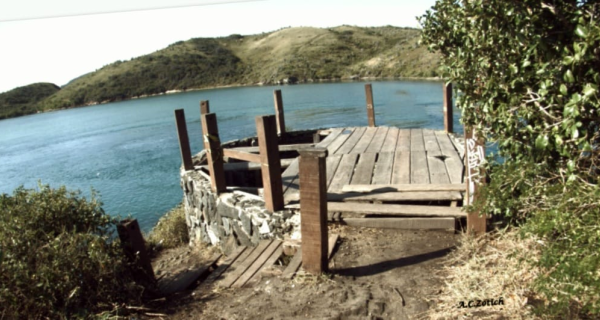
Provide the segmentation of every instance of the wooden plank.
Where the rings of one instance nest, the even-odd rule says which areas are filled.
[[[185,171],[193,170],[193,165],[190,146],[189,139],[185,118],[184,109],[176,109],[175,112],[176,127],[178,135],[180,150],[183,166]]]
[[[391,184],[349,185],[345,185],[342,189],[343,192],[360,192],[364,193],[373,192],[403,192],[426,191],[466,191],[466,188],[464,184],[458,183],[460,184]]]
[[[365,153],[365,152],[375,135],[378,130],[378,128],[374,127],[368,127],[361,138],[350,152],[351,153],[360,153],[358,154]]]
[[[242,260],[238,258],[238,262],[235,266],[231,267],[230,266],[231,272],[220,282],[220,286],[225,287],[230,287],[254,262],[265,250],[271,243],[273,241],[263,240],[258,244],[246,258]]]
[[[411,181],[410,177],[411,175],[410,161],[411,157],[411,153],[408,151],[401,151],[395,153],[392,176],[391,181],[392,184],[409,184]]]
[[[334,202],[328,202],[328,210],[331,212],[343,212],[376,215],[389,215],[412,216],[425,216],[452,217],[466,217],[466,214],[461,208],[455,207],[420,205],[408,205],[386,204],[360,203]]]
[[[312,150],[301,151],[300,156],[300,193],[301,215],[301,229],[303,253],[302,264],[307,271],[313,274],[319,274],[328,271],[327,254],[327,239],[328,235],[327,222],[327,196],[326,165],[327,149],[323,148],[316,148]]]
[[[262,167],[262,179],[264,191],[265,208],[271,212],[283,209],[284,202],[280,161],[276,129],[276,120],[274,115],[269,116],[259,116],[255,118],[256,122],[258,140],[260,149],[260,160]]]
[[[326,167],[327,180],[326,178],[328,188],[330,186],[336,171],[341,161],[342,157],[342,155],[329,155],[326,160]]]
[[[282,136],[285,135],[285,126],[284,109],[282,97],[281,92],[281,90],[274,90],[274,103],[276,119],[276,123],[277,133]]]
[[[214,265],[220,258],[222,254],[215,254],[205,265],[185,270],[177,274],[172,277],[167,277],[160,280],[158,282],[159,291],[164,295],[167,296],[187,289],[201,277],[209,271],[210,267]]]
[[[427,161],[429,169],[429,175],[431,184],[446,184],[450,183],[450,179],[447,170],[446,165],[444,160],[445,156],[442,155],[441,151],[428,151],[427,154]]]
[[[374,167],[377,154],[373,153],[364,153],[359,155],[358,163],[356,164],[355,171],[351,179],[351,184],[370,184],[372,178],[373,172]]]
[[[287,190],[292,184],[297,177],[298,175],[298,158],[295,158],[289,166],[282,174],[282,180],[283,188],[284,192],[287,192]]]
[[[416,191],[412,192],[394,192],[372,193],[368,194],[360,193],[328,193],[328,201],[382,201],[386,202],[405,201],[443,201],[462,200],[461,192],[451,191]]]
[[[430,183],[428,166],[427,159],[425,151],[411,151],[410,169],[411,175],[411,179],[410,184],[423,184]]]
[[[390,184],[393,171],[393,164],[395,153],[391,152],[382,153],[384,152],[378,154],[377,162],[374,171],[372,180],[371,184]]]
[[[356,227],[377,228],[402,229],[423,229],[432,230],[434,229],[455,230],[455,218],[347,218],[342,220],[342,223],[347,225]]]
[[[338,235],[340,234],[333,234],[329,236],[328,243],[328,259],[330,259],[337,244],[337,242],[340,236]]]
[[[464,145],[461,147],[458,141],[457,142],[454,138],[450,138],[451,141],[459,154],[460,158],[463,159],[464,159],[465,155],[465,147]]]
[[[337,151],[336,150],[334,154],[346,154],[350,153],[355,146],[357,142],[361,139],[367,128],[363,127],[360,127],[355,129],[352,133],[346,140],[341,147],[339,147]]]
[[[367,153],[376,153],[380,152],[381,149],[386,138],[389,128],[387,127],[379,127],[376,132],[375,135],[371,141],[371,142],[365,151]]]
[[[366,98],[367,108],[368,126],[371,127],[376,127],[375,120],[374,104],[373,100],[372,85],[370,84],[365,84],[365,88]]]
[[[262,253],[248,268],[232,285],[232,287],[241,287],[247,283],[247,281],[259,271],[265,263],[268,258],[282,245],[282,241],[276,240],[266,242],[270,242],[269,246]]]
[[[443,108],[444,128],[447,133],[453,133],[453,114],[452,91],[452,83],[443,83]]]
[[[411,130],[409,129],[400,129],[396,146],[396,151],[407,151],[407,152],[411,151]]]
[[[225,172],[234,171],[252,171],[261,169],[260,163],[246,162],[235,162],[233,163],[224,163],[224,168]],[[281,159],[280,162],[282,169],[285,168],[287,169],[295,160],[295,159]],[[195,166],[194,169],[208,169],[209,166],[203,165],[201,166]]]
[[[344,185],[349,184],[351,179],[358,156],[357,154],[344,154],[341,160],[337,170],[331,182],[328,190],[331,192],[334,192],[341,189]]]
[[[288,144],[278,145],[278,149],[280,152],[289,151],[297,151],[303,149],[311,148],[315,146],[315,144],[313,143],[303,143],[299,144]],[[229,148],[226,150],[230,150],[241,151],[251,153],[259,153],[260,147],[258,146],[252,146],[248,147],[243,147]]]
[[[248,248],[241,246],[243,247],[238,247],[234,253],[227,257],[223,263],[221,264],[205,279],[204,284],[209,284],[213,282],[219,278],[228,268],[232,266],[235,261],[240,261],[244,259],[254,248]]]
[[[201,114],[202,134],[205,145],[208,146],[207,153],[207,163],[208,163],[211,180],[211,185],[214,192],[218,194],[226,190],[226,184],[223,163],[223,154],[220,141],[217,123],[217,116],[213,113]]]
[[[223,155],[226,157],[234,159],[240,160],[257,163],[260,163],[261,159],[260,155],[233,149],[223,149]]]
[[[380,152],[394,152],[396,149],[396,145],[397,143],[400,130],[397,128],[393,127],[388,129],[388,131]]]
[[[444,161],[446,166],[451,183],[459,183],[463,182],[464,170],[464,165],[461,157],[455,148],[452,142],[447,134],[439,131],[435,133],[439,143],[441,151],[443,155],[448,156]]]
[[[344,129],[345,128],[335,128],[331,130],[331,131],[324,139],[315,145],[317,147],[321,147],[326,148],[333,142],[334,142]]]
[[[467,175],[466,183],[467,189],[466,204],[471,205],[480,195],[480,189],[486,182],[485,168],[481,164],[485,155],[485,146],[483,138],[478,137],[474,129],[471,128],[466,130],[465,139],[465,156],[467,160],[467,165],[466,169]],[[484,211],[480,216],[480,212],[468,213],[467,220],[467,229],[469,232],[473,232],[478,236],[482,235],[486,232],[487,226],[487,219]]]
[[[247,283],[253,281],[259,275],[262,270],[271,266],[274,265],[277,260],[282,256],[283,252],[283,245],[280,245],[276,250],[265,262],[258,272],[255,273],[247,282]]]
[[[300,267],[302,263],[302,248],[299,248],[294,256],[284,271],[282,275],[283,279],[291,279],[295,274]]]
[[[440,151],[440,147],[437,140],[436,136],[433,130],[429,129],[423,129],[423,138],[425,146],[425,150],[429,152],[431,151],[438,152]]]
[[[421,129],[411,129],[411,147],[410,151],[412,152],[417,151],[425,151],[425,146],[423,136],[423,130]]]
[[[344,128],[340,133],[327,147],[329,155],[336,153],[338,149],[342,146],[355,130],[355,128]]]

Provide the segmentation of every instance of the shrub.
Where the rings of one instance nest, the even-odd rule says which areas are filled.
[[[117,304],[139,299],[141,290],[133,284],[131,271],[124,259],[119,243],[111,239],[116,221],[104,212],[94,191],[89,201],[82,197],[79,192],[67,191],[65,187],[53,190],[47,185],[40,185],[38,190],[17,188],[12,195],[0,194],[0,302],[0,313],[5,319],[24,318],[69,318],[88,317],[96,313],[112,309]]]
[[[184,208],[182,204],[180,204],[162,217],[159,220],[156,226],[151,231],[146,238],[148,245],[149,246],[154,249],[162,249],[173,248],[179,246],[189,244],[189,238],[188,227],[186,221]]]

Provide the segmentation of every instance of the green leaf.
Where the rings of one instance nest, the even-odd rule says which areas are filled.
[[[584,98],[587,98],[596,93],[597,89],[597,86],[592,84],[588,84],[584,87],[583,94],[584,94]]]
[[[575,33],[580,37],[585,38],[587,36],[588,32],[586,28],[584,26],[578,25],[576,28]]]
[[[562,95],[567,95],[568,93],[568,92],[567,88],[565,84],[561,84],[560,87],[560,91]]]
[[[572,71],[569,69],[568,69],[563,76],[563,78],[566,82],[571,83],[575,82],[574,81],[574,77]]]
[[[576,125],[573,125],[571,128],[571,135],[572,139],[577,139],[579,136],[579,130],[578,130]]]

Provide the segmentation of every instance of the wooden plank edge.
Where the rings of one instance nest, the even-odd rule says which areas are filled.
[[[415,230],[455,230],[455,218],[346,218],[342,218],[341,222],[343,224],[355,227],[376,228],[400,229]]]

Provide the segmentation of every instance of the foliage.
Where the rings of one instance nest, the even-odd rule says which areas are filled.
[[[160,249],[166,249],[188,244],[189,242],[189,233],[185,215],[184,205],[180,204],[162,217],[159,220],[156,226],[151,231],[146,238],[147,243],[151,248]]]
[[[37,107],[38,102],[46,98],[59,91],[61,89],[54,84],[48,83],[36,83],[27,86],[19,87],[7,92],[0,94],[0,119],[8,118],[36,113],[39,109]]]
[[[80,196],[80,192],[70,192],[64,187],[56,189],[41,185],[38,190],[29,190],[22,187],[15,190],[12,195],[0,194],[0,298],[1,304],[0,313],[5,319],[26,318],[63,318],[90,317],[95,313],[112,309],[115,304],[135,300],[140,297],[140,290],[131,281],[132,275],[117,241],[111,241],[111,234],[116,221],[105,214],[94,192],[89,201]]]
[[[60,109],[166,93],[173,90],[186,90],[231,85],[282,83],[284,79],[295,78],[302,82],[336,79],[353,79],[359,77],[423,77],[436,76],[438,58],[436,54],[429,53],[425,47],[418,44],[420,30],[392,27],[365,28],[346,26],[326,29],[310,28],[288,28],[259,35],[244,36],[235,34],[219,38],[200,38],[177,42],[159,51],[126,61],[118,61],[72,80],[59,91],[35,105],[36,110]]]
[[[475,208],[526,222],[526,230],[542,237],[547,242],[540,265],[547,269],[538,280],[537,289],[547,294],[553,303],[552,312],[564,315],[571,311],[565,308],[573,301],[586,313],[600,315],[600,292],[590,289],[590,285],[598,283],[598,273],[588,271],[600,269],[598,257],[600,242],[595,241],[600,214],[592,201],[597,201],[600,152],[599,110],[600,52],[600,4],[596,1],[488,0],[438,0],[433,9],[421,18],[424,43],[442,54],[443,72],[462,94],[457,100],[464,125],[473,127],[490,141],[498,143],[499,151],[505,162],[501,164],[489,160],[488,171],[492,180]]]

